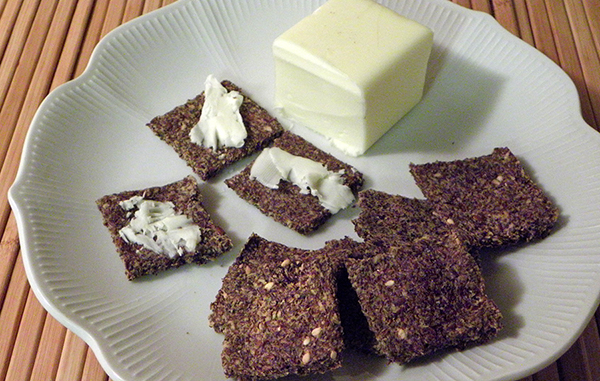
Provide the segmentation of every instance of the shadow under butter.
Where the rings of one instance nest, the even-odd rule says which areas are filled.
[[[390,129],[365,155],[370,157],[399,153],[421,152],[428,153],[458,151],[465,146],[482,130],[495,106],[504,83],[506,80],[503,76],[485,69],[469,60],[444,51],[438,47],[434,47],[430,64],[428,69],[423,98],[414,108]]]

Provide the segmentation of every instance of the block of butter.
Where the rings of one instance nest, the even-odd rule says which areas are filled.
[[[329,0],[314,12],[275,39],[273,46],[275,65],[275,102],[283,116],[306,126],[329,138],[334,145],[351,156],[361,155],[419,102],[422,96],[426,71],[433,40],[433,32],[425,26],[404,17],[372,0]]]

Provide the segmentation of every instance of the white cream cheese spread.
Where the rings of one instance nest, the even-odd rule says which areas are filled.
[[[275,62],[275,104],[285,117],[302,124],[329,138],[332,144],[351,156],[361,155],[419,102],[423,93],[426,70],[433,42],[433,34],[430,29],[412,20],[406,18],[372,0],[329,0],[312,14],[306,17],[274,40],[273,51]]]
[[[209,75],[205,82],[205,98],[199,122],[192,128],[189,135],[192,142],[207,148],[212,148],[214,151],[221,147],[234,147],[239,148],[243,146],[247,133],[239,110],[243,100],[243,96],[237,91],[228,91],[213,75]]]
[[[302,193],[315,195],[323,206],[334,214],[350,205],[354,200],[354,195],[348,186],[343,185],[342,173],[330,171],[322,164],[306,158],[293,155],[277,147],[264,149],[251,167],[250,176],[269,188],[277,189],[281,180],[289,181],[300,188]]]
[[[178,255],[182,255],[184,251],[193,252],[201,239],[200,229],[193,221],[183,214],[177,214],[172,203],[147,200],[140,196],[135,196],[127,200],[121,201],[120,206],[126,211],[131,212],[136,209],[132,218],[127,225],[120,230],[119,234],[126,242],[139,244],[159,254],[165,254],[172,258]]]

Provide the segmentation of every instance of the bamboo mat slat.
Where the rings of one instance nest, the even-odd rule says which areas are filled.
[[[598,366],[600,359],[600,344],[598,328],[595,320],[592,320],[582,334],[580,338],[563,356],[562,369],[565,374],[571,374],[573,379],[577,374],[584,374],[587,379],[592,380],[600,380],[600,369]]]
[[[584,116],[589,124],[597,126],[600,121],[600,56],[598,51],[591,48],[595,46],[593,34],[591,31],[588,16],[581,0],[565,0],[566,9],[575,39],[575,44],[577,47],[577,56],[581,65],[587,89],[587,93],[593,106],[590,114]],[[600,3],[596,3],[595,8],[600,7]],[[596,12],[595,17],[599,16]]]
[[[63,344],[67,332],[66,328],[48,314],[46,314],[42,333],[39,341],[37,354],[32,368],[31,375],[31,380],[40,380],[45,377],[48,379],[57,379],[56,376],[62,351]]]
[[[40,7],[40,11],[36,16],[31,28],[45,28],[49,33],[36,33],[36,38],[26,39],[23,53],[36,59],[27,60],[16,68],[12,86],[8,90],[7,99],[0,110],[0,120],[3,126],[1,130],[11,134],[11,139],[7,140],[7,145],[2,147],[2,155],[4,159],[0,167],[0,228],[3,228],[9,212],[7,193],[9,187],[16,175],[17,166],[21,153],[27,130],[37,108],[49,91],[55,66],[58,60],[57,46],[62,46],[67,31],[62,20],[71,16],[71,10],[76,0],[60,1],[58,7]],[[23,87],[28,90],[22,92]],[[56,15],[53,10],[57,10]]]
[[[14,216],[11,212],[0,242],[0,307],[4,302],[13,269],[19,252],[19,244],[17,226]]]
[[[108,377],[100,365],[91,349],[87,346],[86,358],[82,373],[81,380],[97,381],[104,381],[108,379]]]
[[[20,99],[7,99],[7,95],[11,86],[21,86],[14,84],[22,78],[15,78],[15,72],[18,66],[21,54],[26,46],[27,39],[37,8],[37,4],[33,1],[25,1],[19,11],[19,17],[17,17],[15,26],[12,31],[5,53],[0,64],[0,104],[5,105],[10,103],[11,108],[3,107],[0,116],[0,121],[7,121],[7,124],[0,131],[0,164],[3,163],[14,127],[13,119],[18,118],[19,108],[11,105],[20,105]],[[27,55],[35,56],[35,52],[27,52]]]
[[[37,351],[46,315],[46,311],[44,309],[34,296],[33,291],[29,289],[15,341],[8,368],[6,378],[7,380],[26,381],[30,379],[31,370],[33,366]]]
[[[118,26],[138,16],[174,2],[174,0],[47,0],[0,0],[0,68],[0,358],[0,379],[19,380],[78,380],[105,381],[109,379],[86,343],[64,327],[43,309],[35,297],[27,281],[19,249],[18,234],[15,219],[9,208],[6,193],[16,174],[27,130],[37,108],[47,94],[56,87],[78,76],[85,70],[93,50],[102,37]],[[575,83],[581,99],[582,115],[593,128],[599,129],[600,119],[600,0],[450,0],[460,5],[490,14],[509,31],[538,49],[562,67]],[[560,359],[523,381],[543,381],[600,380],[600,335],[598,331],[599,310],[575,343]]]
[[[101,31],[101,37],[105,36],[109,32],[118,26],[121,25],[126,4],[126,0],[114,0],[110,1],[107,12]]]
[[[122,23],[125,23],[136,17],[140,16],[143,12],[144,4],[138,0],[138,1],[133,0],[129,0],[126,5],[122,19]]]
[[[156,9],[157,9],[163,6],[161,0],[146,0],[143,5],[142,14],[144,14]]]
[[[0,73],[0,79],[2,86],[0,89],[0,104],[4,102],[6,93],[19,59],[24,47],[24,42],[28,37],[38,5],[38,1],[34,0],[25,0],[20,6],[9,10],[14,10],[18,14],[12,15],[6,11],[3,15],[2,21],[6,21],[9,25],[1,25],[10,30],[10,34],[5,35],[6,41],[2,56],[2,70]]]
[[[100,39],[100,34],[102,30],[102,25],[104,24],[109,2],[99,1],[94,3],[94,7],[91,16],[88,20],[82,47],[80,49],[78,59],[74,73],[74,77],[79,76],[84,70],[95,47]]]
[[[521,33],[519,29],[519,21],[517,17],[517,13],[514,7],[508,1],[502,0],[493,0],[493,8],[494,12],[493,15],[497,21],[501,24],[510,32],[516,36],[521,37]]]
[[[87,346],[84,341],[79,338],[71,331],[67,331],[63,346],[57,374],[57,379],[72,380],[76,380],[83,379],[82,376],[86,358],[87,356]]]
[[[585,10],[589,24],[590,30],[594,41],[595,49],[596,53],[600,54],[600,0],[582,0]]]
[[[71,22],[67,24],[69,28],[64,42],[61,46],[59,59],[56,65],[50,88],[51,91],[60,85],[75,77],[75,69],[78,61],[82,54],[82,45],[84,40],[89,18],[93,8],[94,0],[80,0],[76,2],[76,7],[73,13],[72,17],[65,19]]]
[[[28,293],[30,288],[26,278],[25,271],[20,255],[16,260],[10,279],[5,299],[0,312],[0,379],[6,379],[6,375],[14,350],[14,345],[20,324]]]
[[[530,24],[532,29],[535,47],[555,62],[560,64],[558,57],[557,49],[555,44],[547,9],[544,0],[526,0]]]
[[[557,63],[560,65],[576,84],[582,106],[582,112],[586,121],[591,124],[594,124],[595,120],[591,101],[585,84],[585,80],[582,65],[576,60],[570,58],[577,57],[578,53],[574,35],[566,8],[564,3],[550,0],[546,2],[547,8],[550,15],[549,20],[552,28],[552,32],[558,56]]]
[[[530,381],[560,381],[558,366],[556,362],[538,372],[530,377],[529,378]]]
[[[457,4],[467,8],[471,8],[471,1],[469,0],[450,0],[453,2]]]
[[[468,7],[474,10],[484,12],[490,14],[492,14],[492,8],[489,0],[471,0],[470,7]]]
[[[22,4],[19,2],[14,1],[10,1],[7,8],[6,6],[6,2],[4,2],[2,10],[0,20],[0,30],[5,31],[4,33],[0,34],[0,60],[4,57],[10,49],[6,49],[10,39],[18,33],[14,31],[15,26],[17,23],[16,21],[19,15],[20,15],[19,10]],[[26,17],[24,12],[22,17]]]
[[[523,1],[511,2],[513,1],[505,1],[508,3],[512,3],[514,8],[514,12],[516,13],[519,27],[519,37],[528,43],[533,46],[535,46],[534,41],[533,32],[529,18],[526,3]]]

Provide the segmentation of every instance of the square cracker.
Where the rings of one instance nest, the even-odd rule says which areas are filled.
[[[232,248],[232,242],[223,229],[214,224],[209,215],[202,205],[202,196],[199,191],[197,182],[191,175],[182,180],[160,187],[153,187],[141,190],[127,191],[105,196],[95,201],[103,217],[103,223],[108,229],[121,259],[124,264],[126,276],[130,280],[146,275],[159,273],[170,268],[176,268],[188,263],[204,264]],[[131,219],[131,213],[125,210],[118,204],[122,201],[127,200],[134,196],[141,196],[145,199],[163,202],[173,202],[175,211],[186,216],[199,226],[201,234],[201,239],[194,252],[185,252],[172,258],[165,254],[156,253],[138,244],[126,242],[119,234],[119,230],[128,224]]]
[[[446,162],[439,161],[425,164],[410,164],[410,171],[425,196],[433,205],[440,218],[447,223],[454,225],[469,246],[475,249],[486,247],[500,247],[542,238],[548,235],[558,219],[559,211],[546,194],[542,190],[526,173],[518,158],[507,148],[495,148],[491,154],[478,157]]]
[[[375,338],[374,350],[391,361],[403,364],[420,357],[448,348],[461,348],[486,342],[495,337],[501,326],[501,313],[495,304],[486,296],[484,282],[478,265],[461,243],[449,235],[444,243],[428,236],[400,246],[391,247],[387,253],[364,258],[349,258],[346,264],[351,284],[356,291],[361,309]]]
[[[238,196],[255,206],[264,214],[278,222],[302,234],[307,234],[317,229],[332,216],[331,212],[321,205],[317,197],[310,194],[302,193],[300,188],[288,181],[281,181],[278,189],[272,189],[265,186],[255,179],[250,178],[250,172],[253,162],[238,174],[226,180],[227,186],[236,192]],[[341,161],[329,154],[319,149],[301,137],[287,131],[273,141],[273,146],[280,148],[294,155],[304,157],[323,164],[330,171],[336,172],[343,171],[342,177],[345,183],[355,193],[363,185],[363,175],[353,167]]]
[[[222,357],[222,363],[225,375],[239,379],[271,379],[293,374],[302,375],[326,372],[341,365],[340,353],[343,348],[343,339],[336,297],[335,275],[336,265],[314,251],[292,248],[282,244],[270,241],[254,234],[249,239],[234,263],[230,266],[215,300],[211,305],[210,323],[214,330],[225,335]]]
[[[190,131],[199,121],[204,101],[204,92],[192,99],[163,115],[155,117],[148,123],[148,127],[162,140],[171,146],[177,153],[193,170],[202,180],[207,180],[213,177],[226,167],[246,157],[268,145],[272,140],[283,132],[283,126],[263,108],[242,92],[242,90],[234,84],[226,80],[221,83],[229,91],[239,91],[244,97],[240,110],[241,115],[248,134],[243,146],[239,148],[231,147],[222,147],[215,151],[211,148],[207,148],[192,142],[189,136]]]

